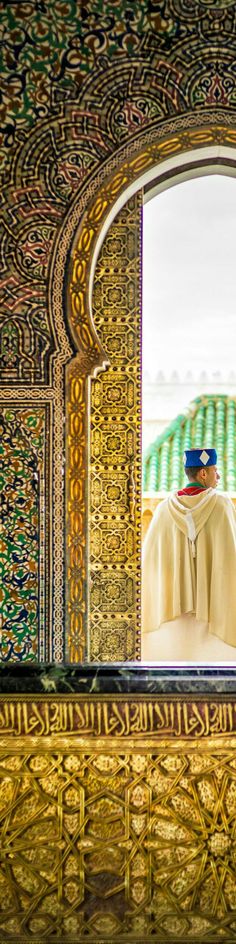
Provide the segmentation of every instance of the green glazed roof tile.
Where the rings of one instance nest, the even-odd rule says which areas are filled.
[[[236,491],[236,397],[232,398],[226,395],[204,395],[196,398],[191,402],[184,413],[178,415],[147,449],[143,458],[143,490],[150,493],[169,491],[180,488],[184,485],[185,479],[183,464],[183,454],[186,448],[197,447],[215,447],[218,454],[218,467],[221,477],[220,485],[223,490]]]

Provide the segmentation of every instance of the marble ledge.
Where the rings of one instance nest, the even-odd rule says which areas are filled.
[[[0,694],[65,694],[131,694],[135,696],[153,694],[202,694],[207,695],[216,694],[229,696],[236,692],[236,665],[197,665],[193,664],[175,665],[159,665],[130,662],[128,663],[94,663],[72,666],[64,664],[36,664],[28,663],[23,665],[13,664],[9,665],[0,664]]]

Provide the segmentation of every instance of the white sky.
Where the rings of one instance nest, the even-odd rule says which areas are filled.
[[[168,380],[173,370],[177,370],[182,380],[189,369],[197,378],[204,369],[210,376],[219,370],[224,381],[236,367],[236,179],[219,175],[213,175],[191,180],[168,189],[145,204],[143,214],[143,369],[153,380],[161,369]]]

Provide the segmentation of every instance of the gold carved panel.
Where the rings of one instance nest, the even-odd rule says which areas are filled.
[[[140,658],[139,600],[137,596],[140,580],[140,509],[141,455],[140,442],[141,388],[141,228],[142,194],[136,194],[126,205],[113,222],[104,241],[96,269],[93,297],[93,318],[96,331],[109,360],[109,367],[91,382],[90,502],[90,658],[96,661],[124,661]]]
[[[235,806],[236,798],[236,702],[219,699],[215,702],[200,698],[113,696],[10,697],[0,702],[0,805],[2,849],[0,872],[0,944],[52,941],[65,944],[132,942],[139,944],[190,942],[233,942],[236,937],[236,891],[235,880],[236,846]]]
[[[68,422],[68,463],[69,467],[68,500],[69,523],[68,566],[69,661],[81,661],[85,657],[95,661],[125,661],[140,658],[140,531],[141,509],[141,289],[141,231],[142,193],[129,200],[112,224],[104,241],[96,268],[93,295],[93,324],[103,354],[104,368],[90,380],[86,377],[91,369],[91,346],[88,360],[84,359],[80,371],[75,359],[68,370],[69,411]],[[76,279],[83,265],[81,252],[75,265]],[[86,467],[82,460],[86,448],[89,460],[86,479]],[[79,540],[83,514],[84,536]]]

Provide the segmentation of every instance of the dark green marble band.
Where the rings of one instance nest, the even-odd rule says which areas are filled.
[[[162,693],[177,694],[209,694],[213,693],[229,695],[236,692],[236,668],[222,666],[158,667],[138,666],[134,662],[124,665],[119,663],[111,666],[99,664],[81,665],[74,668],[70,666],[51,664],[37,666],[33,665],[0,666],[0,693],[32,694],[57,692],[58,694],[87,693],[93,694],[100,693],[133,693],[133,695]]]

